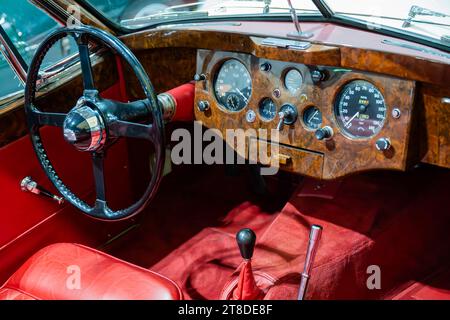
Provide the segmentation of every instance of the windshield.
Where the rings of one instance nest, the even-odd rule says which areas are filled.
[[[290,8],[286,0],[253,0],[248,1],[236,0],[209,0],[203,1],[181,0],[88,0],[87,2],[93,6],[98,11],[114,22],[128,28],[140,28],[155,23],[160,23],[168,20],[172,21],[196,18],[202,18],[224,16],[237,16],[286,14],[288,17]],[[292,5],[296,8],[298,14],[320,15],[320,13],[311,0],[291,0]]]
[[[450,40],[446,37],[450,37],[450,0],[345,0],[325,0],[336,16],[358,19],[368,23],[368,27],[375,29],[382,27],[390,27],[405,32],[417,34],[446,42]]]
[[[398,33],[435,42],[445,46],[450,46],[450,0],[321,0],[330,8],[332,19],[363,23],[371,30],[388,29]],[[285,15],[289,17],[289,6],[287,0],[255,0],[251,1],[235,0],[208,0],[204,1],[176,0],[85,0],[109,20],[125,28],[135,29],[144,27],[148,25],[180,20],[212,18],[220,16],[257,16]],[[301,20],[302,16],[321,15],[312,0],[292,0],[291,2]]]

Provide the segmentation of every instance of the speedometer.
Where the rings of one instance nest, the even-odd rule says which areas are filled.
[[[228,110],[236,112],[245,108],[249,101],[252,90],[252,84],[250,75],[246,67],[239,61],[235,59],[229,59],[223,63],[216,77],[214,85],[214,91],[217,99],[221,106],[222,106]]]
[[[383,95],[378,88],[369,82],[362,80],[355,80],[344,86],[338,96],[335,105],[335,116],[338,124],[345,135],[351,138],[369,138],[377,134],[383,127],[386,117],[386,107]]]

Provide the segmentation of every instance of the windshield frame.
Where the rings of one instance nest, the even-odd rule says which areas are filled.
[[[311,0],[318,9],[318,13],[314,14],[298,14],[300,17],[300,22],[326,22],[348,27],[355,28],[384,35],[393,37],[423,45],[450,53],[450,44],[443,43],[437,39],[408,31],[383,25],[369,23],[368,21],[344,15],[334,13],[324,0]],[[159,20],[141,27],[135,28],[129,28],[121,25],[109,19],[86,0],[75,0],[75,2],[84,8],[107,27],[114,31],[119,35],[124,35],[150,29],[169,24],[177,24],[200,23],[240,20],[241,21],[263,21],[267,20],[276,21],[292,21],[289,13],[283,14],[268,14],[236,15],[230,15],[203,17],[190,17]]]

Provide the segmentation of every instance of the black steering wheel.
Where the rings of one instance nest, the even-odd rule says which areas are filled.
[[[104,31],[88,26],[80,26],[72,28],[61,28],[49,34],[37,50],[30,65],[25,90],[25,111],[33,147],[40,163],[47,176],[66,200],[86,214],[93,217],[106,220],[114,220],[126,218],[136,214],[144,208],[155,194],[162,176],[164,164],[164,129],[163,114],[158,102],[154,89],[146,72],[135,56],[120,40]],[[152,176],[142,197],[136,202],[127,208],[113,211],[108,207],[106,199],[103,163],[107,148],[121,137],[146,139],[154,145],[155,159],[151,165]],[[73,108],[66,114],[62,113],[44,112],[38,109],[35,104],[36,98],[36,85],[39,78],[39,69],[44,58],[49,49],[59,40],[67,36],[73,36],[78,46],[84,89],[83,93]],[[90,206],[77,196],[61,181],[48,158],[40,137],[39,128],[46,125],[62,127],[65,141],[74,146],[79,152],[91,152],[96,195],[95,206]],[[102,44],[124,59],[135,73],[146,96],[146,99],[127,103],[123,103],[101,98],[94,85],[88,42]]]

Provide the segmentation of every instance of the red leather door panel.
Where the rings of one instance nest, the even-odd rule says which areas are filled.
[[[56,191],[46,177],[38,162],[31,145],[30,138],[26,136],[0,149],[0,283],[4,281],[18,266],[39,249],[46,245],[56,242],[76,242],[92,246],[98,245],[130,225],[133,221],[127,221],[110,223],[95,220],[84,215],[67,203],[60,205],[49,199],[26,192],[21,191],[20,182],[25,176],[30,176],[41,185],[56,193]],[[77,151],[64,141],[60,128],[46,127],[41,130],[42,139],[52,163],[63,181],[77,194],[86,200],[92,199],[93,195],[92,166],[89,155]],[[116,199],[115,205],[129,204],[131,197],[127,167],[127,142],[122,140],[109,150],[105,166],[108,189],[108,195],[112,199]],[[123,101],[119,82],[101,95]]]

